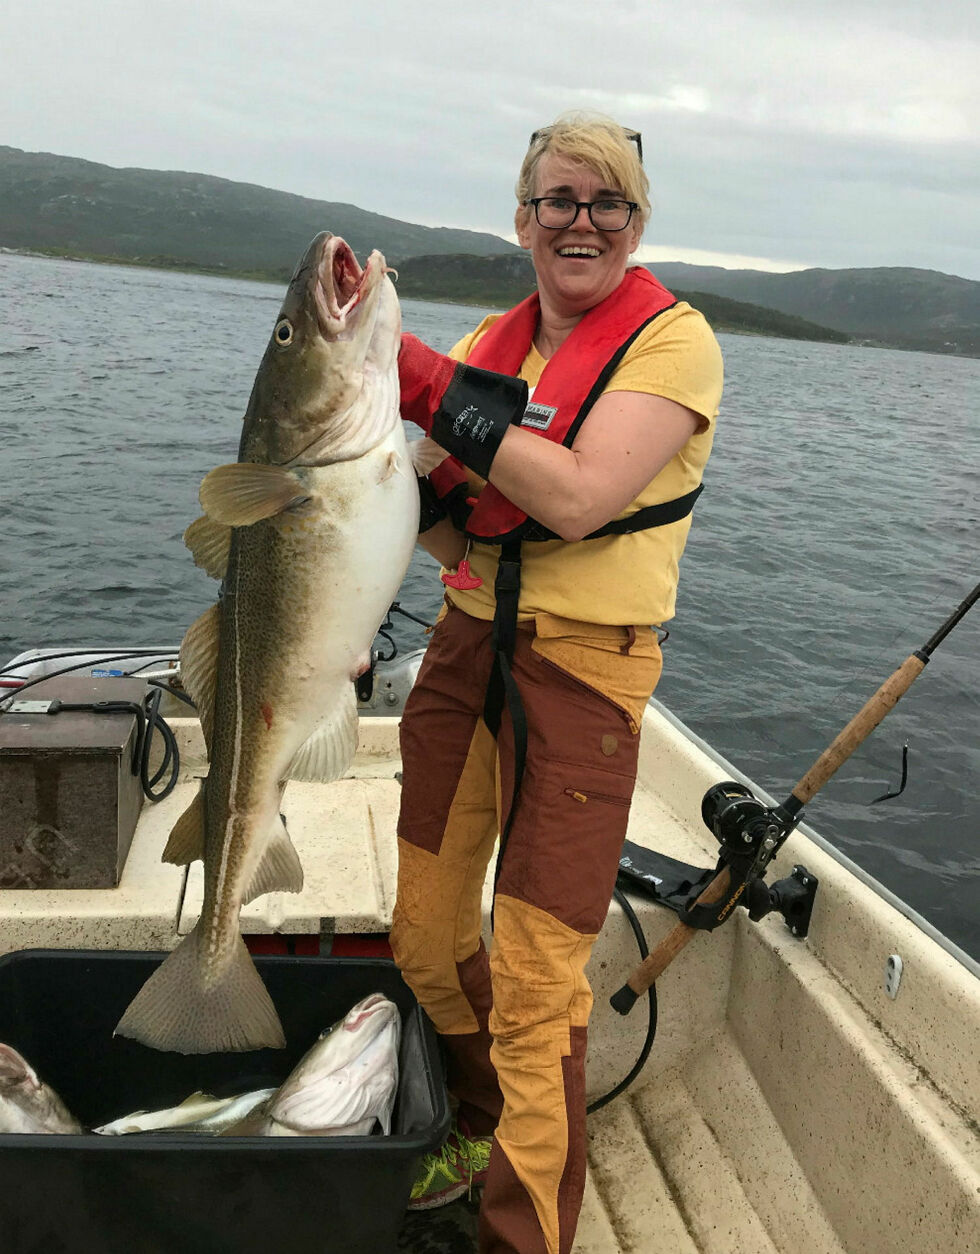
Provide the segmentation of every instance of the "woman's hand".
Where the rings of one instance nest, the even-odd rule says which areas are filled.
[[[619,391],[600,396],[569,449],[516,426],[507,429],[491,466],[489,480],[512,502],[567,541],[579,540],[618,516],[706,422],[698,413],[666,398],[643,393]]]
[[[416,423],[440,446],[485,479],[503,436],[511,425],[521,420],[527,403],[528,387],[524,380],[460,363],[431,349],[413,335],[405,333],[402,337],[398,360],[401,417]]]

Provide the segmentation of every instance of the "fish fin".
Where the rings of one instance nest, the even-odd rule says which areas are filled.
[[[188,526],[184,533],[183,538],[185,544],[191,552],[195,564],[203,569],[210,577],[221,580],[226,576],[228,566],[232,532],[232,528],[216,521],[207,515],[203,515]]]
[[[285,1038],[278,1015],[240,935],[236,936],[234,951],[206,981],[203,949],[205,938],[200,922],[145,983],[118,1023],[114,1034],[129,1037],[155,1049],[190,1054],[249,1051],[264,1048],[285,1048]]]
[[[332,716],[319,724],[313,733],[295,754],[284,778],[303,781],[329,783],[343,776],[349,767],[356,751],[358,736],[358,717],[355,691],[352,684],[349,688],[349,696]]]
[[[204,809],[202,788],[174,825],[161,858],[162,862],[185,866],[204,857]]]
[[[214,521],[234,527],[250,525],[283,512],[309,499],[309,494],[298,478],[285,468],[265,463],[233,463],[218,467],[210,472],[202,482],[199,496],[204,510]]]
[[[402,459],[397,452],[393,451],[389,453],[378,483],[384,483],[394,475],[399,473],[402,467]]]
[[[181,681],[197,708],[209,757],[213,732],[220,625],[220,604],[215,604],[198,617],[187,630],[180,648]]]
[[[260,862],[243,896],[243,905],[267,893],[279,891],[297,893],[303,889],[304,876],[301,863],[284,825],[281,821],[280,829],[274,833],[264,851]]]
[[[242,1120],[221,1131],[218,1135],[223,1137],[232,1136],[259,1136],[272,1135],[269,1129],[268,1108],[274,1090],[268,1090],[269,1096],[250,1112],[243,1116]]]
[[[449,456],[448,452],[427,436],[408,442],[408,450],[416,476],[425,476],[442,464]]]

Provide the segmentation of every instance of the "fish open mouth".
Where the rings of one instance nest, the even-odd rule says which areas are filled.
[[[371,1019],[381,1009],[386,1009],[391,1003],[381,993],[371,994],[350,1011],[343,1022],[343,1029],[348,1032],[357,1031],[367,1021]]]
[[[321,328],[324,334],[337,335],[345,329],[348,318],[383,277],[387,269],[382,255],[376,250],[371,253],[364,268],[360,266],[352,249],[341,237],[331,236],[324,241],[318,266],[315,299]]]

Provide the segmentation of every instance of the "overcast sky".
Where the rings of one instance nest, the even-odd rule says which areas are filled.
[[[513,183],[531,131],[569,108],[596,108],[641,131],[655,206],[640,258],[784,269],[818,266],[918,266],[980,279],[979,6],[976,0],[694,0],[670,4],[652,0],[484,0],[348,0],[296,4],[273,0],[0,0],[0,143],[127,166],[199,171],[328,200],[348,202],[407,221],[513,233]]]

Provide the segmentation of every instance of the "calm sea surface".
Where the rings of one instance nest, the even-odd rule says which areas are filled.
[[[907,655],[926,640],[980,579],[980,360],[722,335],[727,381],[717,440],[685,559],[659,699],[735,764],[779,798],[785,796],[832,738]],[[187,625],[214,599],[214,584],[194,566],[180,538],[198,512],[197,486],[209,468],[236,457],[241,415],[281,298],[281,289],[248,282],[0,255],[0,660],[40,645],[177,645]],[[973,955],[980,957],[980,607],[950,635],[905,699],[807,808],[808,822]],[[444,350],[483,316],[479,309],[404,301],[404,326]],[[423,555],[413,564],[399,599],[422,618],[434,616],[441,593],[433,564]],[[910,781],[901,798],[869,808],[870,799],[898,784],[903,742],[910,744]],[[405,649],[423,644],[422,633],[406,622],[397,632]]]

